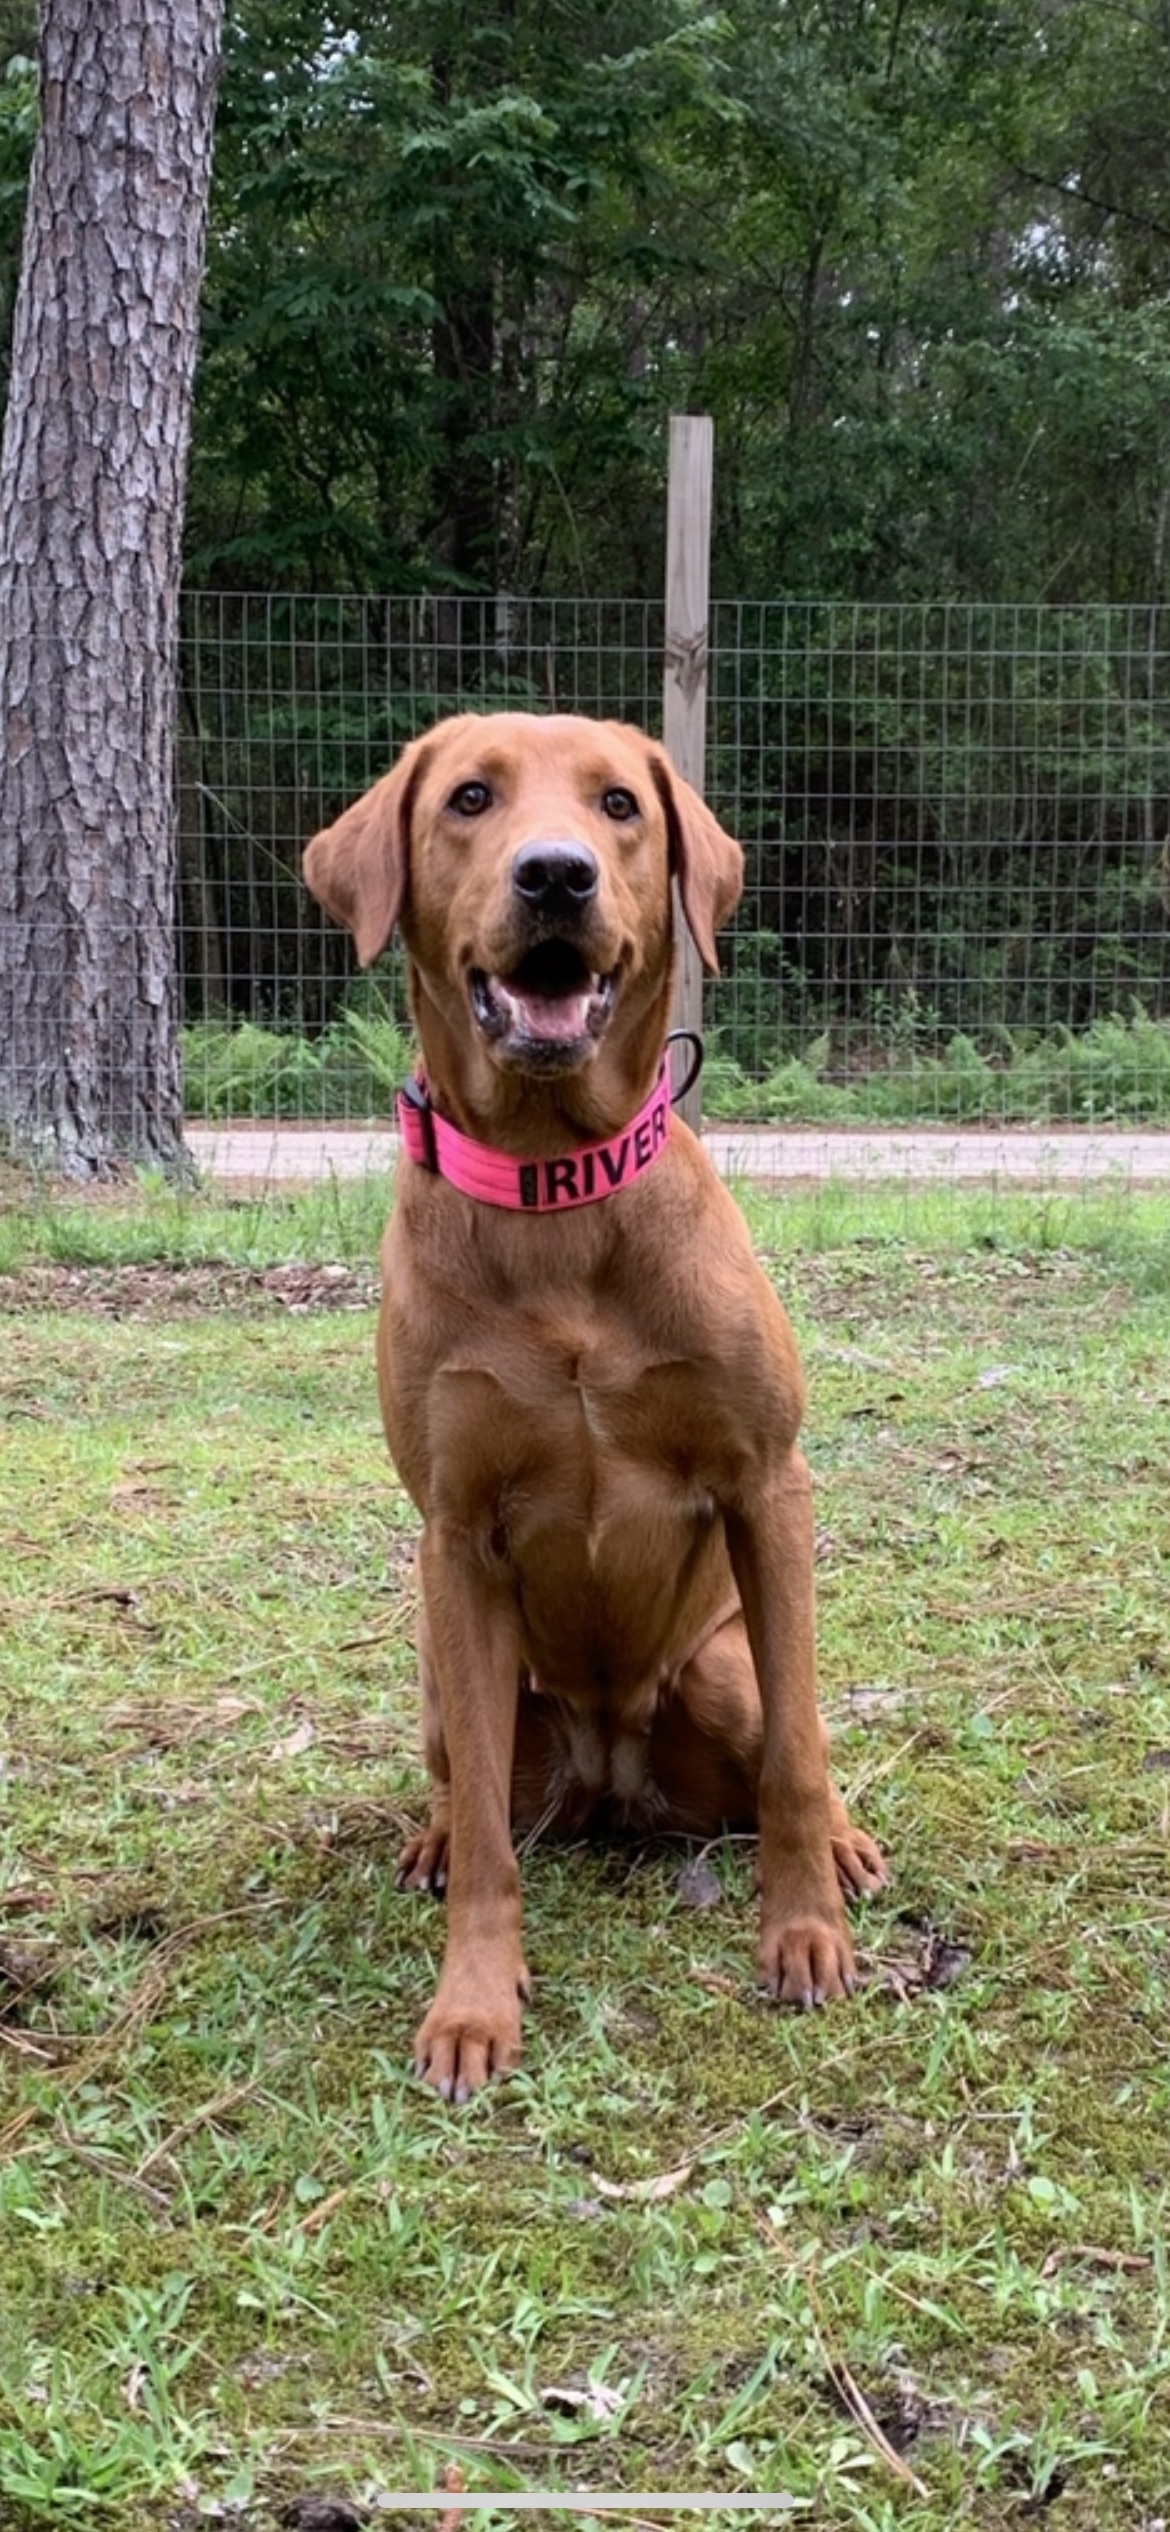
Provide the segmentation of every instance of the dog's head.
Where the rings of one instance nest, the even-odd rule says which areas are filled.
[[[469,1026],[497,1068],[548,1077],[574,1072],[590,1061],[614,1026],[660,998],[671,963],[671,876],[677,876],[684,910],[704,964],[717,973],[715,934],[739,901],[743,855],[656,742],[625,725],[573,717],[502,713],[450,719],[407,747],[394,769],[309,845],[305,858],[306,882],[330,913],[351,930],[363,965],[381,954],[399,922],[424,993],[449,1026]]]

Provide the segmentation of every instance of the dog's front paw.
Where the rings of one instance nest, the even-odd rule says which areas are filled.
[[[759,1957],[760,1982],[780,2001],[807,2009],[853,1995],[857,1983],[852,1944],[846,1929],[811,1914],[763,1924]]]
[[[444,2100],[462,2104],[491,2078],[515,2071],[521,2056],[521,2003],[530,1993],[527,1973],[522,1963],[509,1980],[462,1979],[456,1984],[444,1981],[415,2038],[413,2073],[434,2088]]]

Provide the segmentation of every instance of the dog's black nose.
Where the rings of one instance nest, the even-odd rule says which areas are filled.
[[[531,842],[516,854],[512,873],[514,891],[528,908],[545,916],[581,911],[597,894],[600,870],[596,856],[586,844],[573,841]]]

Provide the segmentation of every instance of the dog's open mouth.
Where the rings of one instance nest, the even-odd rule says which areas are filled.
[[[529,950],[509,976],[490,975],[480,967],[470,970],[471,1003],[480,1029],[504,1051],[525,1055],[532,1061],[562,1062],[571,1054],[579,1055],[602,1034],[611,1011],[617,984],[617,969],[604,976],[591,972],[575,944],[553,938]]]

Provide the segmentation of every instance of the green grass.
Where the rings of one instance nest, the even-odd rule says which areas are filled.
[[[150,1175],[104,1199],[70,1190],[66,1182],[8,1171],[0,1161],[0,1276],[39,1266],[117,1271],[129,1266],[216,1267],[249,1276],[307,1261],[317,1267],[349,1267],[371,1279],[389,1202],[390,1176],[349,1181],[330,1176],[307,1187],[270,1184],[251,1194],[193,1192]],[[1137,1198],[1121,1179],[1020,1191],[893,1180],[859,1184],[832,1178],[816,1185],[787,1188],[779,1197],[748,1181],[739,1189],[741,1201],[762,1245],[784,1258],[853,1245],[913,1242],[949,1253],[987,1246],[1046,1253],[1062,1249],[1099,1257],[1146,1283],[1170,1282],[1170,1195],[1150,1193]]]
[[[698,1912],[678,1887],[685,1849],[537,1850],[524,1861],[529,1956],[538,1978],[523,2075],[454,2115],[409,2079],[404,2063],[441,1951],[442,1911],[393,1890],[395,1849],[422,1798],[411,1638],[413,1516],[384,1460],[371,1373],[375,1191],[222,1208],[148,1189],[134,1204],[10,1206],[0,1229],[0,1688],[6,1797],[0,1847],[0,2523],[8,2527],[308,2523],[313,2492],[376,2511],[379,2489],[436,2487],[452,2457],[501,2524],[509,2489],[766,2492],[779,2520],[863,2532],[1052,2524],[1062,2532],[1136,2532],[1164,2510],[1170,2280],[1166,2279],[1169,1685],[1165,1624],[1170,1204],[1138,1196],[1004,1197],[835,1189],[748,1204],[758,1241],[793,1309],[812,1381],[809,1439],[818,1484],[823,1680],[842,1779],[896,1863],[894,1889],[859,1920],[866,1985],[856,2005],[802,2020],[755,1996],[749,1849],[718,1850],[719,1904]],[[900,2475],[851,2406],[858,2391],[919,2487]]]

